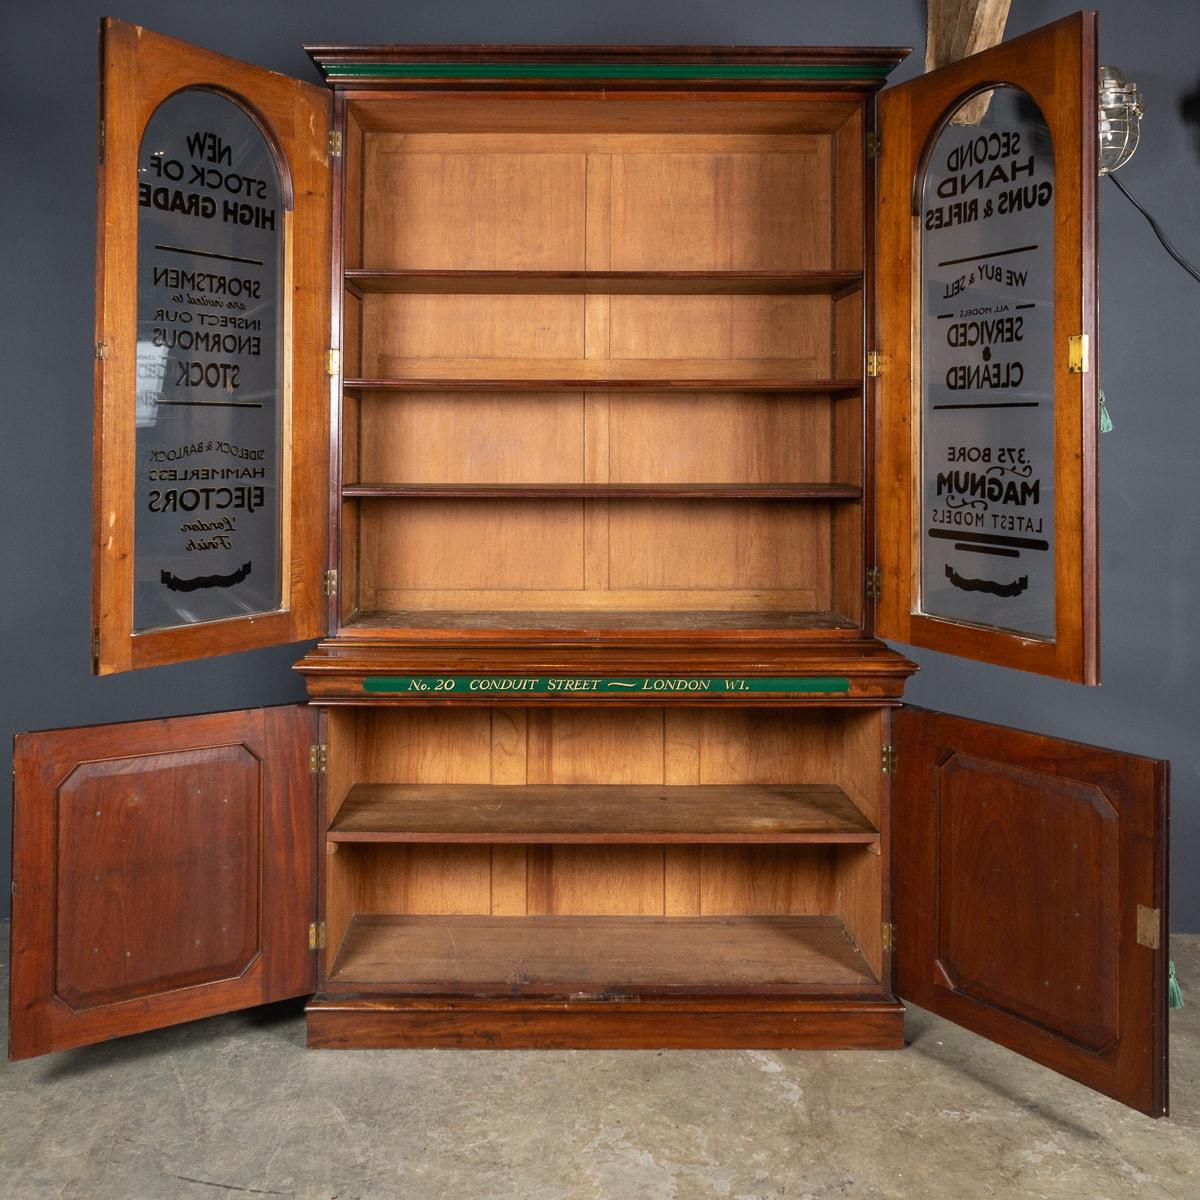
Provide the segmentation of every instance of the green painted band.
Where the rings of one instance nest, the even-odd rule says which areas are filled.
[[[363,690],[371,693],[449,695],[505,695],[535,694],[615,696],[650,698],[673,694],[728,697],[743,694],[801,695],[847,693],[851,687],[847,677],[704,677],[682,676],[620,677],[571,676],[460,675],[456,676],[374,676],[363,679]]]
[[[888,65],[810,64],[789,66],[774,64],[646,64],[417,62],[413,63],[333,63],[322,66],[326,79],[387,78],[463,78],[663,79],[861,80],[876,81],[886,78],[890,69]]]

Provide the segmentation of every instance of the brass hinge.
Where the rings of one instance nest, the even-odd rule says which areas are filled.
[[[1160,948],[1161,915],[1159,908],[1150,908],[1140,904],[1137,907],[1137,928],[1136,939],[1138,944],[1156,950]]]
[[[1084,334],[1070,336],[1068,340],[1068,372],[1074,374],[1089,373],[1089,336]]]
[[[309,924],[309,947],[310,951],[320,950],[326,948],[326,927],[325,922],[314,922]]]
[[[333,376],[339,373],[341,369],[341,351],[337,348],[329,348],[326,353],[326,372],[328,376]]]
[[[323,588],[325,596],[329,599],[337,595],[337,588],[338,574],[336,569],[329,569],[324,572],[323,581]]]
[[[99,163],[103,163],[105,159],[106,139],[106,125],[105,121],[102,117],[98,122],[97,133],[97,155]]]
[[[91,656],[91,668],[93,674],[98,674],[100,667],[100,629],[98,625],[92,627],[90,648]]]
[[[881,771],[885,774],[894,774],[897,766],[897,753],[894,745],[886,744],[881,748]]]
[[[867,569],[865,586],[867,599],[872,600],[878,600],[881,596],[881,572],[877,566],[873,566]]]
[[[107,360],[108,356],[108,346],[106,342],[98,340],[95,344],[95,359],[99,361]]]
[[[881,151],[881,133],[877,131],[869,131],[866,135],[866,152],[868,157],[873,158],[878,157]]]
[[[327,773],[328,746],[324,744],[311,744],[309,751],[309,768],[311,773]]]
[[[882,949],[886,952],[892,952],[895,950],[897,941],[895,924],[885,921],[882,925]]]
[[[343,131],[330,129],[328,137],[328,147],[330,158],[341,158],[343,151]]]
[[[866,373],[869,378],[876,378],[881,375],[882,365],[882,352],[876,349],[867,350],[866,359]]]

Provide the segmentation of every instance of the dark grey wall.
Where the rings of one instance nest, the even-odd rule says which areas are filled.
[[[298,701],[304,690],[289,669],[302,647],[290,647],[95,680],[88,672],[91,409],[95,156],[96,24],[104,9],[84,0],[7,6],[1,118],[7,176],[0,200],[4,269],[0,274],[4,351],[4,419],[0,427],[0,559],[7,579],[1,592],[0,746],[6,756],[15,731]],[[924,653],[911,696],[919,704],[1174,760],[1174,929],[1200,931],[1200,713],[1191,682],[1200,676],[1200,557],[1195,516],[1200,409],[1195,392],[1199,288],[1160,252],[1148,229],[1109,183],[1103,185],[1103,381],[1117,430],[1102,440],[1104,687],[1088,690]],[[529,0],[289,1],[131,0],[113,14],[274,70],[316,79],[300,45],[306,41],[924,44],[923,0],[737,0]],[[1101,9],[1102,60],[1121,64],[1144,88],[1149,108],[1142,147],[1122,178],[1199,259],[1194,197],[1200,192],[1200,126],[1183,122],[1181,104],[1200,84],[1200,11],[1191,0],[1113,0]],[[1008,32],[1014,35],[1072,11],[1075,5],[1047,0],[1013,0]],[[7,878],[8,836],[5,822],[0,878]],[[920,49],[896,78],[919,71]]]

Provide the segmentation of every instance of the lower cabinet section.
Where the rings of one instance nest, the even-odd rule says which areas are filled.
[[[883,709],[390,707],[365,705],[329,711],[324,858],[325,969],[320,993],[308,1007],[313,1045],[710,1046],[893,1046],[902,1042],[902,1009],[890,996],[889,959],[883,944],[888,856],[881,756]]]
[[[770,702],[543,706],[360,700],[319,711],[304,705],[18,735],[15,745],[13,905],[9,1056],[22,1059],[297,995],[308,995],[313,1046],[888,1048],[902,1044],[902,997],[1155,1117],[1167,1109],[1167,897],[1168,763],[921,710]]]

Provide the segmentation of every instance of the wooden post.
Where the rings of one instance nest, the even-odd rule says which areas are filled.
[[[927,0],[927,40],[925,60],[926,73],[998,44],[1003,37],[1011,0]],[[956,124],[978,124],[986,112],[991,93],[984,93],[960,110],[953,119]]]

